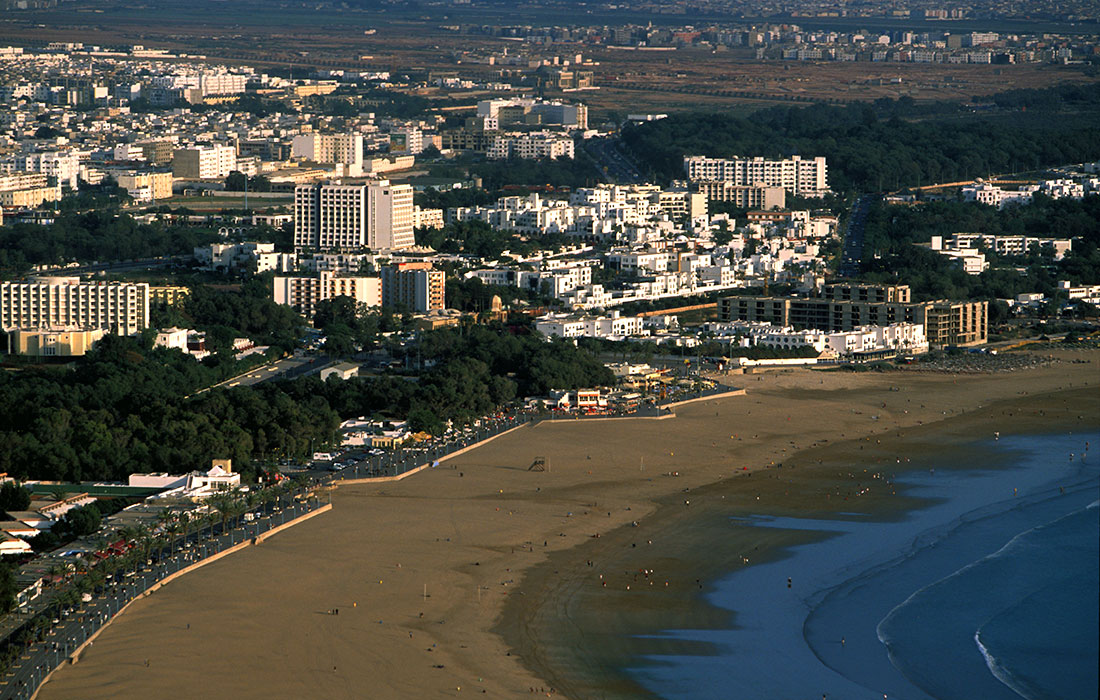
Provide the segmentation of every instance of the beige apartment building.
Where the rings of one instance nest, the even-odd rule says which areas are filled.
[[[152,201],[170,198],[173,193],[172,188],[174,177],[171,172],[135,171],[125,171],[117,173],[116,178],[119,187],[126,189],[135,200],[142,201]]]
[[[178,285],[150,285],[149,290],[149,299],[151,304],[161,304],[169,306],[173,306],[182,301],[190,295],[190,288]]]
[[[724,181],[699,181],[697,187],[699,192],[705,194],[709,201],[729,202],[739,208],[768,210],[775,209],[783,209],[785,205],[785,191],[782,187],[759,184],[755,185],[740,185]]]
[[[0,191],[0,205],[15,208],[34,208],[45,202],[53,202],[60,201],[62,197],[61,185],[48,186]]]
[[[175,144],[169,140],[154,140],[142,142],[135,144],[140,149],[145,160],[152,165],[171,165],[175,151]]]
[[[8,354],[38,357],[77,357],[85,355],[107,332],[103,329],[94,329],[90,330],[13,330],[8,333]]]
[[[149,285],[145,283],[105,282],[84,282],[74,277],[43,277],[27,281],[11,281],[0,283],[0,326],[3,330],[102,329],[121,335],[134,335],[149,326]]]
[[[886,326],[900,322],[922,324],[929,344],[934,347],[978,345],[988,341],[988,301],[961,302],[941,300],[911,303],[909,287],[904,286],[838,285],[827,285],[820,296],[804,297],[731,296],[719,300],[718,317],[720,321],[738,321],[763,322],[779,326],[834,331],[850,331],[863,326]]]
[[[805,158],[796,155],[785,159],[768,159],[761,157],[736,157],[727,159],[698,156],[685,156],[684,161],[685,172],[690,180],[707,182],[724,181],[739,185],[763,185],[782,188],[794,194],[816,196],[828,191],[827,178],[827,166],[825,157]]]

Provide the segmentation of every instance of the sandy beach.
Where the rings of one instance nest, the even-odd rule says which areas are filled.
[[[639,649],[627,635],[649,628],[721,626],[736,622],[698,603],[709,581],[725,572],[773,557],[793,541],[791,531],[753,532],[753,541],[714,550],[707,542],[730,537],[728,518],[733,513],[807,514],[842,511],[883,513],[920,505],[899,489],[875,488],[864,495],[853,465],[870,466],[981,436],[1100,425],[1100,351],[1055,351],[1061,363],[1008,373],[961,375],[918,372],[783,371],[723,378],[747,394],[681,406],[675,418],[553,422],[523,428],[401,482],[345,486],[331,493],[334,510],[175,581],[132,606],[71,666],[57,671],[38,698],[214,698],[527,696],[552,689],[567,697],[637,697],[643,693],[626,678],[608,670]],[[528,471],[536,455],[548,459],[547,471]]]

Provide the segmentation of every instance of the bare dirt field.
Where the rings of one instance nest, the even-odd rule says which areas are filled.
[[[206,56],[210,61],[242,63],[262,68],[302,69],[331,68],[390,71],[396,74],[431,71],[451,72],[472,79],[505,80],[517,69],[474,62],[469,57],[507,50],[512,54],[568,58],[579,52],[595,65],[583,67],[595,71],[597,91],[563,94],[589,103],[596,117],[610,111],[673,111],[687,109],[748,109],[771,104],[826,102],[841,103],[907,96],[917,100],[969,101],[1009,89],[1046,87],[1062,82],[1095,82],[1080,66],[1029,64],[1003,66],[858,62],[756,61],[749,50],[716,51],[694,48],[655,52],[615,50],[588,44],[561,44],[539,47],[489,36],[471,35],[444,30],[439,19],[347,13],[308,13],[285,8],[260,17],[229,5],[219,5],[204,13],[140,6],[100,12],[73,12],[63,9],[16,15],[0,23],[0,43],[67,41],[113,45],[137,44]],[[464,100],[463,91],[450,91],[451,97]]]

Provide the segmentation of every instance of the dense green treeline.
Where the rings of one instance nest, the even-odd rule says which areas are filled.
[[[344,381],[330,380],[325,384],[315,377],[278,385],[297,401],[320,397],[343,419],[361,416],[407,417],[414,429],[436,433],[449,421],[462,424],[477,419],[516,397],[545,394],[552,389],[569,389],[614,384],[614,377],[593,354],[560,339],[549,342],[531,332],[511,333],[501,325],[441,329],[420,334],[418,350],[410,350],[409,362],[423,365],[415,381],[399,376],[360,377]]]
[[[546,342],[535,334],[513,335],[502,327],[475,326],[422,333],[418,357],[425,367],[415,379],[391,375],[322,382],[316,377],[193,393],[244,368],[225,361],[198,362],[176,350],[152,349],[131,338],[108,336],[70,372],[55,367],[0,374],[0,469],[20,479],[83,480],[123,480],[132,472],[165,471],[173,473],[208,467],[212,458],[229,458],[248,476],[257,463],[282,457],[303,457],[312,449],[335,445],[340,420],[363,415],[408,418],[413,427],[437,433],[446,421],[465,422],[480,418],[514,397],[614,382],[610,372],[591,354],[565,341]]]
[[[901,112],[883,120],[873,104],[855,104],[844,107],[822,106],[764,109],[746,118],[709,113],[680,113],[658,121],[624,127],[621,138],[639,161],[647,165],[658,180],[684,178],[682,158],[686,155],[787,157],[792,154],[827,157],[830,187],[838,191],[874,191],[977,178],[986,175],[1100,158],[1100,126],[1095,119],[1072,122],[1051,120],[1049,126],[1026,128],[998,121],[994,129],[979,113],[965,119],[929,117],[920,121],[905,121]],[[1095,87],[1083,88],[1082,103],[1095,108],[1100,101]],[[1023,100],[1022,95],[1001,98]]]
[[[1055,200],[1036,194],[1032,204],[999,209],[971,202],[929,202],[908,206],[891,206],[880,202],[871,207],[865,223],[863,275],[867,281],[901,281],[910,285],[917,298],[1007,298],[1026,292],[1054,293],[1058,280],[1068,280],[1075,284],[1100,284],[1100,197],[1092,196],[1079,200],[1063,199]],[[949,259],[914,243],[928,243],[933,235],[949,235],[956,232],[1074,238],[1072,251],[1058,262],[1048,253],[1034,250],[1023,256],[1008,258],[985,251],[992,268],[980,275],[968,275]]]
[[[268,385],[231,392],[216,390],[187,399],[191,393],[249,367],[225,361],[201,363],[175,350],[142,346],[136,339],[107,336],[70,371],[53,367],[0,374],[0,470],[20,478],[71,480],[123,479],[131,472],[161,471],[178,472],[210,465],[210,459],[227,457],[246,467],[253,455],[262,456],[281,450],[304,452],[311,437],[330,441],[337,425],[335,416],[322,405],[290,403]]]
[[[262,345],[271,345],[288,351],[294,347],[305,325],[305,320],[290,307],[276,303],[272,297],[271,273],[255,277],[242,284],[238,292],[234,293],[200,285],[192,286],[190,295],[183,301],[178,310],[165,310],[165,315],[155,320],[158,327],[170,325],[206,330],[210,351],[227,350],[235,337],[247,337]]]
[[[117,215],[110,211],[92,211],[84,213],[61,213],[51,225],[22,224],[0,227],[0,273],[5,276],[24,273],[34,265],[58,265],[73,261],[119,261],[188,253],[196,246],[209,244],[219,240],[218,235],[199,228],[169,226],[161,222],[139,223],[127,214]]]
[[[601,181],[592,162],[582,150],[578,147],[575,158],[539,159],[529,159],[513,158],[505,160],[490,160],[470,164],[467,168],[470,174],[482,178],[483,187],[488,190],[500,190],[506,186],[519,187],[527,186],[582,187],[596,185]]]

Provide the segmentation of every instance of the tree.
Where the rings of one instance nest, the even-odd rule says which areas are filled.
[[[23,486],[14,481],[6,481],[0,488],[0,509],[6,512],[19,511],[25,511],[30,506],[31,500],[31,493]]]
[[[101,515],[94,503],[67,511],[59,524],[64,532],[74,537],[81,537],[93,534],[99,529],[101,522]]]
[[[225,184],[225,189],[228,191],[244,191],[248,184],[248,179],[246,175],[239,171],[233,171],[226,177]]]
[[[408,424],[410,429],[417,432],[425,432],[434,435],[442,434],[444,427],[442,422],[433,411],[423,406],[418,406],[410,411],[408,415]]]
[[[0,612],[4,613],[8,613],[14,610],[16,606],[16,595],[18,592],[18,587],[15,580],[15,572],[13,566],[0,561]]]

